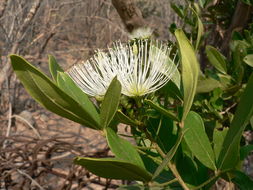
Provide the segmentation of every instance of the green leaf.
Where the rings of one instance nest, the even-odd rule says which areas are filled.
[[[173,63],[169,63],[169,65],[170,65],[173,67],[169,70],[174,71],[173,76],[172,74],[171,80],[176,86],[179,90],[180,89],[181,83],[181,76],[179,71],[178,70],[177,66]],[[172,62],[172,60],[170,59],[168,59],[168,62]]]
[[[110,123],[114,116],[118,108],[119,103],[120,99],[121,91],[121,85],[115,76],[108,88],[101,106],[101,124],[102,128],[106,128]]]
[[[207,78],[203,80],[199,80],[198,83],[196,91],[198,93],[205,93],[210,92],[214,90],[216,88],[222,87],[221,83],[218,81],[212,78]]]
[[[204,27],[202,22],[199,16],[199,11],[195,11],[193,8],[192,10],[196,16],[197,18],[197,24],[198,30],[196,42],[196,46],[195,49],[197,50],[199,46],[201,38],[204,32]],[[194,6],[196,10],[199,10],[199,7],[197,3],[194,3]]]
[[[240,171],[232,171],[234,172],[230,172],[234,175],[235,175],[233,179],[232,178],[232,182],[233,182],[240,188],[238,189],[245,190],[252,190],[253,185],[253,181],[250,179],[251,178],[242,172]]]
[[[218,160],[219,155],[222,148],[223,143],[227,133],[228,129],[229,128],[225,128],[222,130],[214,129],[213,136],[214,150],[216,161]]]
[[[74,82],[66,73],[58,71],[57,80],[58,86],[66,93],[79,103],[82,107],[93,120],[96,121],[96,125],[99,126],[100,121],[100,117],[95,107],[88,97]]]
[[[141,167],[138,166],[131,163],[125,162],[125,161],[108,158],[99,158],[101,159],[84,157],[79,157],[74,160],[74,163],[82,166],[89,170],[91,172],[98,176],[106,178],[114,179],[131,180],[143,181],[147,182],[151,180],[152,177],[150,173],[149,173]]]
[[[169,117],[170,118],[175,121],[179,121],[178,117],[172,112],[163,108],[164,107],[159,107],[161,106],[157,105],[153,102],[151,100],[145,99],[144,102],[151,106],[153,108],[158,111],[165,116]]]
[[[182,120],[184,120],[190,110],[196,90],[198,78],[199,70],[199,66],[194,50],[191,45],[189,41],[182,30],[178,29],[175,32],[175,33],[179,47],[181,57],[182,69],[182,80],[184,92],[184,108],[182,118]]]
[[[116,113],[116,116],[119,121],[119,122],[132,126],[137,126],[141,123],[139,122],[134,120],[127,116],[120,110],[119,109]]]
[[[250,120],[250,123],[253,130],[253,115]]]
[[[95,120],[93,120],[91,116],[86,112],[79,103],[74,100],[57,86],[45,75],[21,57],[14,55],[10,55],[12,66],[16,74],[26,89],[33,98],[44,107],[49,110],[61,116],[86,126],[94,129],[98,129],[98,126]]]
[[[171,160],[175,154],[183,138],[185,131],[181,132],[179,134],[178,138],[175,144],[171,149],[166,155],[166,156],[163,160],[162,162],[156,170],[154,174],[153,175],[152,180],[153,180],[157,177],[158,177],[160,173],[161,173]]]
[[[166,85],[164,86],[158,91],[159,95],[161,95],[165,97],[172,97],[172,98],[180,100],[180,101],[183,100],[183,96],[180,90],[175,83],[171,80],[172,81],[168,81]]]
[[[201,8],[204,8],[205,2],[205,0],[198,0],[199,5],[200,3]]]
[[[209,45],[206,46],[206,51],[207,57],[210,63],[219,71],[224,74],[228,73],[227,72],[227,68],[226,67],[227,63],[227,59],[215,48]]]
[[[211,171],[206,167],[193,158],[191,158],[183,154],[177,154],[176,159],[176,165],[179,172],[179,173],[184,181],[187,185],[189,189],[197,189],[196,187],[208,180],[210,176],[211,175],[207,173]],[[205,188],[198,188],[198,190],[202,190]]]
[[[251,0],[242,0],[242,2],[248,5],[253,5],[253,1]]]
[[[188,129],[184,136],[184,139],[186,143],[196,158],[203,164],[207,167],[213,170],[216,170],[215,162],[214,153],[212,149],[211,144],[205,131],[204,124],[201,117],[196,113],[191,111],[188,115],[185,121],[184,126],[185,129]]]
[[[183,7],[178,5],[174,3],[171,3],[171,8],[176,12],[179,17],[184,18],[184,14],[185,16],[184,12]]]
[[[51,55],[49,55],[49,69],[52,77],[55,82],[57,82],[57,73],[58,71],[63,72],[64,72],[63,70],[58,64],[55,58]]]
[[[247,145],[240,148],[240,160],[244,160],[253,150],[253,145]]]
[[[243,60],[243,61],[249,65],[249,66],[253,67],[253,54],[248,54],[250,55],[245,56]]]
[[[249,122],[253,114],[253,87],[252,89],[253,83],[253,74],[251,74],[247,85],[242,95],[241,96],[239,104],[237,108],[232,122],[225,139],[222,148],[218,161],[218,168],[222,170],[230,169],[234,168],[237,163],[239,160],[239,147],[242,134],[246,126]]]
[[[204,32],[204,27],[202,22],[200,18],[199,17],[198,15],[197,19],[198,17],[198,31],[196,43],[196,50],[199,46],[200,42],[202,36]]]
[[[162,115],[161,115],[156,118],[148,118],[146,126],[148,131],[152,136],[152,139],[154,139],[161,149],[165,152],[169,152],[169,151],[173,146],[176,143],[178,135],[178,129],[174,121],[169,118]]]
[[[110,128],[106,128],[106,136],[108,144],[110,148],[115,155],[117,159],[126,161],[133,164],[137,165],[143,168],[145,168],[145,167],[141,158],[139,154],[132,144],[126,140],[119,137],[114,130]]]

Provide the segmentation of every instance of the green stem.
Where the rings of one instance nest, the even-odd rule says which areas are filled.
[[[217,178],[219,176],[214,175],[216,176],[214,176],[210,178],[209,179],[198,186],[193,188],[192,190],[197,190],[205,186]]]
[[[170,161],[168,164],[168,166],[171,171],[176,178],[178,182],[183,188],[185,190],[190,190],[187,186],[185,182],[184,182],[177,169],[175,164]],[[156,143],[154,145],[158,153],[164,158],[166,157],[166,155]]]
[[[134,97],[134,98],[137,108],[141,108],[142,106],[142,102],[141,101],[142,99],[141,98],[137,96],[138,97]]]
[[[137,149],[144,150],[150,150],[155,148],[152,147],[147,147],[137,146],[133,146]]]
[[[139,149],[137,149],[138,152],[148,157],[149,158],[150,158],[158,164],[161,164],[162,162],[162,161],[154,157],[147,154],[143,151]]]
[[[175,177],[176,177],[179,183],[183,188],[185,190],[189,190],[189,189],[181,177],[177,169],[175,164],[170,161],[168,164],[168,166],[172,172]]]
[[[175,178],[169,181],[164,183],[151,185],[151,186],[156,187],[163,187],[169,185],[178,181],[177,178]]]
[[[182,130],[184,127],[184,121],[180,121],[182,122],[179,122],[179,126]]]
[[[228,168],[228,170],[218,171],[215,173],[215,175],[210,178],[209,179],[198,186],[193,188],[192,190],[197,190],[207,185],[217,178],[223,173],[225,173],[231,170],[229,170]]]

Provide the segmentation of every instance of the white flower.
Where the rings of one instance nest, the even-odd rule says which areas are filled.
[[[75,65],[67,71],[69,75],[74,81],[83,91],[91,96],[100,97],[104,96],[108,87],[116,75],[122,86],[122,93],[127,96],[141,96],[155,91],[165,85],[171,78],[177,67],[175,63],[175,54],[173,60],[167,56],[171,53],[171,49],[163,45],[157,41],[155,42],[145,39],[147,40],[138,40],[133,44],[129,44],[115,43],[113,49],[109,49],[107,53],[98,50],[95,56],[94,56],[86,62],[81,64]]]
[[[144,38],[142,39],[147,38],[148,38],[152,35],[153,31],[151,28],[147,27],[141,27],[136,29],[135,29],[128,35],[130,39],[135,39],[135,38],[139,39]]]

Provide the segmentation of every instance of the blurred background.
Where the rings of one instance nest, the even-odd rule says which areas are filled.
[[[47,111],[38,105],[26,92],[12,71],[8,58],[8,54],[17,54],[22,56],[48,74],[47,58],[49,54],[54,55],[62,67],[66,69],[72,65],[88,59],[96,49],[103,49],[119,39],[125,43],[128,39],[129,30],[125,26],[111,0],[0,0],[0,128],[0,189],[19,189],[99,189],[114,188],[125,182],[113,182],[99,178],[82,169],[72,165],[72,160],[75,155],[108,156],[108,149],[104,140],[97,132],[85,128],[65,119],[59,117]],[[141,16],[155,31],[157,37],[164,40],[173,38],[169,32],[168,27],[172,22],[177,22],[178,18],[173,12],[168,0],[155,0],[149,1],[140,0],[136,1],[125,1],[129,3],[134,2],[134,6],[141,11]]]
[[[98,133],[50,113],[38,105],[26,92],[12,70],[9,60],[8,55],[17,54],[22,56],[44,72],[48,74],[47,58],[49,54],[54,55],[60,64],[65,70],[74,64],[87,60],[96,49],[104,49],[109,46],[115,41],[119,40],[126,42],[130,33],[135,29],[144,26],[150,27],[154,32],[155,37],[165,41],[174,41],[173,31],[177,28],[183,28],[199,51],[199,58],[202,69],[209,67],[204,52],[205,44],[212,45],[220,50],[224,55],[228,55],[229,41],[234,30],[241,31],[252,23],[252,7],[245,4],[246,0],[187,0],[183,1],[177,0],[31,0],[0,0],[0,190],[22,190],[37,189],[41,190],[60,189],[80,190],[85,189],[115,189],[121,184],[127,184],[127,181],[105,180],[91,174],[82,168],[72,165],[73,158],[78,155],[96,157],[112,156],[102,136]],[[198,48],[195,42],[198,41],[198,28],[203,25],[203,37]],[[226,184],[219,180],[219,189],[226,189]]]

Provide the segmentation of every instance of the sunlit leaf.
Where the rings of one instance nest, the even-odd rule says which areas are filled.
[[[222,148],[223,143],[227,133],[228,129],[229,128],[225,128],[222,130],[214,129],[213,136],[214,151],[216,160],[218,160],[219,155]]]
[[[96,121],[91,117],[87,111],[83,109],[81,105],[69,96],[45,75],[44,74],[21,57],[14,55],[10,55],[12,66],[16,74],[26,89],[33,98],[44,107],[49,110],[61,116],[69,119],[91,128],[98,129],[99,127]]]
[[[98,126],[100,122],[100,118],[98,113],[95,107],[91,101],[88,97],[74,82],[66,73],[58,71],[57,78],[57,82],[59,87],[66,93],[79,103],[88,114],[92,117],[95,122],[96,120],[96,122]]]
[[[112,81],[108,88],[108,89],[104,97],[104,99],[101,106],[101,124],[102,128],[104,128],[108,126],[112,120],[118,108],[119,103],[120,99],[121,91],[121,85],[117,78],[115,77]]]
[[[182,71],[182,80],[184,92],[184,108],[182,118],[182,120],[184,120],[190,110],[196,90],[198,79],[199,70],[199,66],[194,50],[191,45],[189,41],[182,30],[178,29],[175,32],[180,52],[181,57]]]
[[[216,88],[222,87],[222,84],[218,81],[212,78],[206,78],[208,79],[199,80],[198,83],[196,91],[198,93],[205,93],[210,92]]]
[[[243,61],[249,65],[249,66],[253,67],[253,54],[248,54],[250,55],[245,56],[243,60]]]
[[[201,39],[202,36],[204,32],[204,27],[199,15],[199,7],[197,3],[194,3],[194,6],[197,11],[193,10],[195,9],[192,10],[195,14],[197,18],[197,25],[198,31],[197,36],[195,49],[197,50],[199,46]]]
[[[139,154],[137,151],[130,142],[124,139],[119,137],[114,130],[110,128],[106,128],[106,136],[108,144],[110,148],[115,155],[117,159],[123,160],[134,164],[139,166],[143,168],[145,168],[145,167]]]
[[[227,59],[215,48],[209,45],[206,46],[206,51],[207,57],[210,63],[219,71],[224,74],[228,73],[227,72]]]
[[[59,65],[56,60],[52,55],[49,55],[49,62],[48,60],[49,64],[49,69],[52,77],[55,83],[56,81],[57,83],[57,72],[60,71],[58,72],[63,72],[63,70]]]

